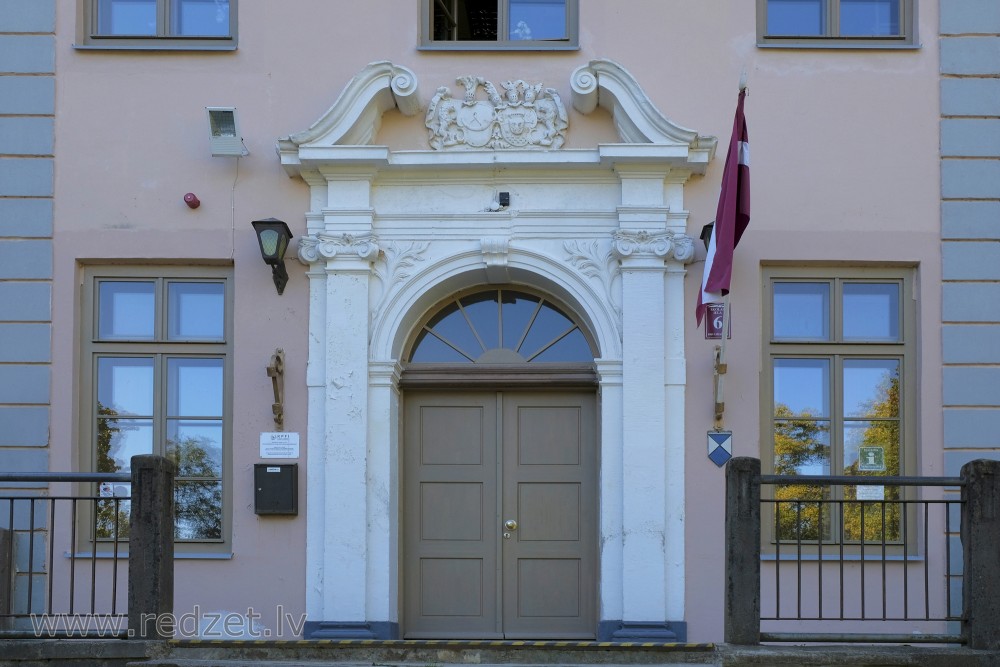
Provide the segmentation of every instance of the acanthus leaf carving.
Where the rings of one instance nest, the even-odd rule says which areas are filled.
[[[434,150],[505,149],[559,149],[564,143],[569,117],[555,88],[546,88],[542,83],[530,84],[520,79],[503,81],[500,86],[505,90],[502,95],[495,85],[482,77],[469,75],[456,79],[466,89],[462,100],[454,99],[449,88],[444,86],[438,88],[428,108],[425,123],[429,131],[429,143]],[[487,100],[476,99],[480,86],[486,91]]]
[[[596,240],[589,243],[574,240],[564,242],[563,246],[569,257],[569,261],[580,273],[599,282],[604,290],[607,303],[611,305],[616,315],[615,323],[620,338],[623,334],[622,323],[622,307],[620,298],[615,289],[615,282],[620,274],[620,267],[617,259],[610,249],[602,249],[602,244]]]
[[[397,291],[405,281],[412,277],[416,263],[425,261],[423,255],[429,247],[429,242],[412,242],[401,244],[394,242],[390,242],[379,255],[379,260],[373,266],[373,273],[381,285],[381,293],[376,305],[370,313],[371,321],[382,310],[392,294]]]

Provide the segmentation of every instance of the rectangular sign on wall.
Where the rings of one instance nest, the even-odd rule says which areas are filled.
[[[265,459],[298,459],[300,455],[299,440],[299,434],[287,432],[262,432],[260,435],[260,458]]]
[[[705,339],[721,339],[723,326],[724,312],[724,304],[720,303],[711,303],[707,305],[705,321]],[[731,339],[732,320],[730,316],[727,339]]]

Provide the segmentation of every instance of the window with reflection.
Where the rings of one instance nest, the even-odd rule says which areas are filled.
[[[237,0],[77,0],[84,3],[77,47],[157,49],[235,49]]]
[[[810,484],[808,478],[815,475],[896,476],[904,474],[906,457],[914,454],[905,450],[904,426],[908,401],[912,402],[912,390],[907,390],[908,366],[913,364],[912,335],[905,335],[912,314],[903,308],[909,288],[908,276],[889,271],[868,269],[818,271],[766,268],[766,330],[769,370],[764,381],[767,409],[765,466],[777,474],[801,478],[774,488],[773,537],[780,541],[841,541],[845,543],[900,543],[904,534],[901,488],[888,484],[837,486]]]
[[[813,44],[826,47],[835,46],[871,47],[886,46],[911,46],[915,44],[915,3],[911,0],[758,0],[758,40],[760,45],[781,44],[788,46],[806,46]]]
[[[434,48],[469,49],[546,49],[577,48],[577,0],[422,0],[422,46]]]
[[[92,392],[86,400],[94,470],[98,472],[130,472],[131,456],[154,453],[172,459],[178,468],[175,486],[176,515],[175,538],[181,542],[221,542],[224,537],[224,489],[231,421],[229,407],[230,309],[228,271],[173,270],[171,275],[156,275],[150,271],[121,268],[88,271],[86,297],[93,320],[85,325],[86,371],[92,378]],[[120,498],[100,501],[94,523],[97,540],[127,537],[129,504]],[[117,484],[114,495],[128,497],[128,485]]]
[[[485,290],[452,299],[440,308],[423,326],[414,344],[409,361],[415,363],[498,363],[591,362],[595,358],[590,344],[576,322],[555,304],[540,296],[517,290],[501,288]]]

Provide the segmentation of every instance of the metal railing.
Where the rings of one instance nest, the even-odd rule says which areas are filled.
[[[125,602],[118,593],[123,571],[121,534],[128,530],[120,521],[122,506],[130,498],[120,496],[107,498],[91,495],[36,495],[34,488],[21,491],[4,490],[0,496],[0,545],[0,569],[7,573],[0,582],[0,627],[5,634],[66,635],[92,631],[117,637],[125,632]],[[131,482],[129,473],[102,474],[76,473],[49,474],[41,473],[0,474],[0,484]],[[99,517],[109,511],[111,520],[110,535],[103,540],[97,539]],[[81,543],[90,545],[89,553],[80,551]],[[84,531],[90,534],[78,541]]]
[[[161,634],[155,624],[159,616],[172,610],[173,530],[173,464],[160,456],[134,456],[131,473],[0,473],[0,505],[0,637],[130,637],[153,638]],[[114,488],[109,495],[85,491],[94,483],[110,483]],[[62,493],[59,485],[69,483],[85,490],[79,493]]]
[[[965,465],[960,477],[761,476],[759,459],[739,457],[727,463],[725,640],[730,643],[749,645],[770,642],[963,643],[974,649],[1000,649],[1000,568],[995,567],[1000,557],[1000,461],[977,460]],[[879,485],[873,493],[857,491]]]
[[[965,485],[960,478],[903,477],[809,476],[807,488],[821,492],[822,498],[796,496],[806,481],[798,477],[762,475],[759,482],[773,492],[761,500],[766,530],[762,563],[762,623],[761,636],[761,641],[820,641],[857,642],[962,643],[958,626],[963,612],[949,593],[951,580],[961,577],[961,562],[954,562],[950,541],[930,538],[954,533],[950,517],[960,515],[961,499],[932,499],[905,497],[901,489],[959,488]],[[820,632],[817,628],[831,621],[904,626],[905,632],[859,630],[838,633]],[[833,490],[846,488],[881,487],[881,499],[857,499],[865,494],[855,491],[853,499],[834,498]],[[765,624],[781,628],[781,620],[807,627],[792,633],[765,629]],[[951,623],[955,632],[940,631]]]

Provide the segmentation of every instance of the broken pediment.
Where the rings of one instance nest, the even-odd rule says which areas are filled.
[[[573,70],[570,80],[573,109],[582,114],[590,114],[600,107],[609,113],[619,140],[616,144],[600,144],[595,150],[563,149],[569,127],[569,117],[557,89],[544,83],[515,78],[495,83],[473,74],[455,79],[466,90],[456,98],[448,86],[439,86],[425,108],[420,98],[417,77],[411,69],[385,61],[371,63],[353,78],[327,112],[306,130],[278,139],[277,148],[283,166],[290,175],[298,175],[307,164],[310,168],[337,163],[433,165],[445,160],[459,165],[488,161],[547,163],[553,160],[567,163],[664,161],[693,173],[704,173],[718,143],[715,137],[705,136],[672,122],[656,108],[633,76],[617,63],[602,58]],[[383,146],[374,146],[383,115],[394,108],[410,118],[425,110],[424,117],[429,150],[421,158],[422,151],[408,151],[405,158]],[[541,158],[557,150],[562,157]],[[537,157],[518,157],[526,151]],[[567,153],[581,153],[572,159]]]
[[[382,114],[397,107],[405,116],[414,116],[423,108],[419,97],[417,76],[409,69],[384,60],[369,64],[351,80],[331,107],[308,129],[278,140],[278,153],[304,146],[371,145],[380,127]]]

